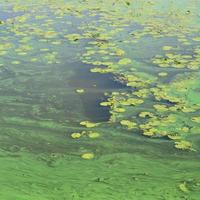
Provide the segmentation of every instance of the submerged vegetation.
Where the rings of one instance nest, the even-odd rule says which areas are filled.
[[[0,171],[3,175],[0,181],[2,188],[0,192],[3,200],[13,199],[20,200],[26,199],[57,200],[63,199],[82,200],[98,199],[153,200],[157,199],[188,200],[198,200],[200,195],[199,153],[200,149],[200,29],[199,19],[200,5],[199,0],[166,1],[162,0],[149,1],[145,0],[80,0],[56,0],[37,0],[19,1],[9,0],[0,3],[0,101],[1,105],[0,120],[1,129],[0,134],[0,154],[1,164]],[[94,112],[93,104],[103,111],[109,110],[108,120],[98,120],[94,114],[88,114],[86,110]],[[106,85],[107,81],[111,76],[115,85],[120,84],[120,88]],[[90,76],[99,77],[93,81]],[[85,79],[81,80],[84,73]]]

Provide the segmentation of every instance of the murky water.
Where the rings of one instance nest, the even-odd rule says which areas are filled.
[[[199,2],[194,0],[184,2],[187,8],[180,10],[180,2],[148,1],[149,2],[131,1],[80,1],[16,1],[10,0],[0,2],[0,164],[0,199],[9,200],[13,199],[20,200],[35,199],[48,200],[90,200],[95,199],[153,200],[157,199],[190,200],[198,200],[200,193],[199,153],[200,147],[198,116],[200,103],[199,92],[199,61],[198,26],[196,22],[198,18],[198,8],[193,5]]]
[[[82,63],[73,64],[74,74],[75,75],[70,78],[69,84],[72,88],[76,89],[77,88],[82,88],[86,91],[84,93],[80,95],[80,97],[84,107],[84,113],[87,118],[92,121],[98,122],[105,121],[105,122],[109,120],[110,116],[109,111],[109,107],[104,107],[100,106],[100,102],[106,101],[107,97],[104,94],[107,92],[118,91],[118,90],[126,88],[126,85],[116,80],[113,74],[106,74],[102,75],[98,73],[94,74],[90,72],[91,67],[90,65],[86,65]]]

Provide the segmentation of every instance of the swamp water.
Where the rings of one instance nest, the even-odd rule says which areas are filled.
[[[133,200],[200,200],[200,158],[199,154],[200,148],[200,78],[199,20],[200,2],[196,0],[178,2],[161,0],[151,1],[116,1],[112,0],[64,1],[31,0],[25,1],[2,0],[0,4],[0,183],[0,200],[90,200],[94,199]]]

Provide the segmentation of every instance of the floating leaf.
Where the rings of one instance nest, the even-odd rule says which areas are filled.
[[[126,65],[131,63],[132,62],[131,59],[127,58],[124,58],[118,61],[119,66],[120,65]]]
[[[100,137],[100,134],[97,132],[92,132],[91,130],[88,134],[89,137],[93,139]]]
[[[192,120],[193,121],[197,123],[200,123],[200,116],[196,117],[193,117]]]
[[[185,193],[188,193],[189,191],[187,187],[186,182],[184,182],[180,184],[179,187],[180,190]]]
[[[77,89],[76,92],[79,93],[84,93],[86,91],[83,89]]]
[[[137,124],[134,122],[127,120],[124,120],[120,121],[120,124],[127,127],[129,129],[131,129],[136,128]]]
[[[98,126],[98,123],[94,123],[89,121],[83,121],[81,122],[80,123],[80,124],[88,128],[92,128]]]
[[[178,149],[187,150],[188,149],[192,149],[192,144],[191,143],[187,141],[181,140],[182,141],[175,142],[175,147]]]
[[[172,49],[174,47],[170,46],[163,46],[163,50],[167,51]]]
[[[73,139],[77,139],[81,137],[83,135],[80,133],[72,133],[71,136]]]
[[[92,153],[84,153],[81,157],[84,159],[89,160],[94,158],[94,154]]]

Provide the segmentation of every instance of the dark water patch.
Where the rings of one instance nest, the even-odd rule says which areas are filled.
[[[89,72],[92,67],[92,66],[81,63],[74,63],[75,70],[74,72],[74,76],[72,76],[71,80],[70,78],[69,85],[75,89],[79,89],[80,88],[85,90],[85,92],[79,95],[83,104],[85,114],[90,120],[98,122],[102,121],[106,121],[110,118],[109,107],[106,107],[100,106],[100,102],[105,101],[107,99],[105,95],[104,96],[105,92],[110,92],[122,89],[125,89],[127,86],[116,80],[113,74],[111,73],[105,74],[95,73]]]

